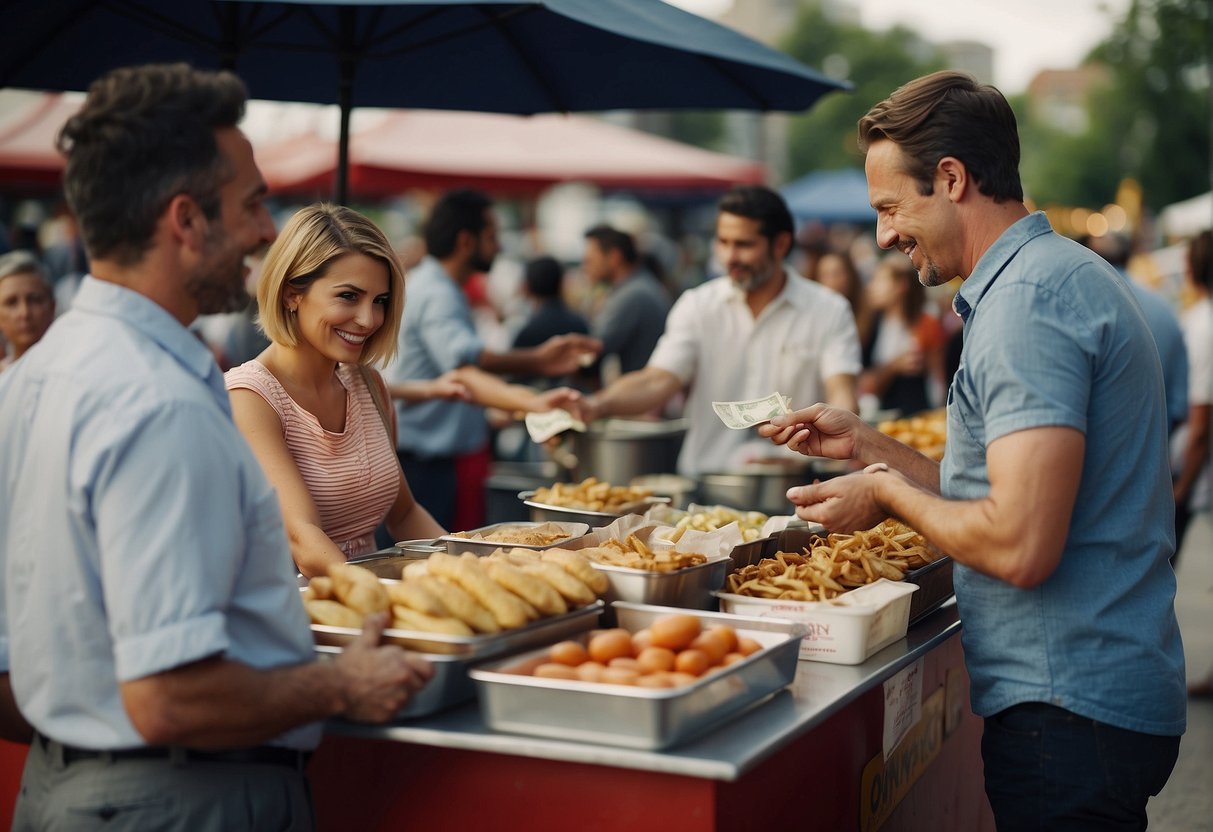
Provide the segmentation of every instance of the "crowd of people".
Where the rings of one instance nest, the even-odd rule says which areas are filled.
[[[304,206],[278,230],[265,207],[266,187],[239,123],[247,94],[236,76],[173,65],[116,70],[99,80],[58,140],[68,160],[64,187],[88,255],[87,275],[60,309],[45,262],[27,251],[0,255],[0,555],[5,575],[0,610],[0,713],[4,737],[33,742],[15,828],[53,827],[66,811],[137,812],[167,789],[185,793],[197,828],[222,828],[246,778],[258,777],[262,826],[309,828],[303,766],[327,716],[385,720],[431,675],[427,664],[378,641],[385,620],[369,618],[362,637],[331,663],[314,663],[295,574],[314,575],[390,542],[482,526],[493,427],[526,412],[564,408],[583,420],[682,413],[690,422],[677,470],[691,477],[778,455],[845,458],[861,471],[789,492],[800,516],[839,531],[868,528],[890,514],[909,523],[954,557],[974,711],[985,719],[985,786],[1001,830],[1115,815],[1133,825],[1170,774],[1184,727],[1184,664],[1174,609],[1174,559],[1191,512],[1209,513],[1210,408],[1213,404],[1213,256],[1207,231],[1188,247],[1190,306],[1183,318],[1124,274],[1127,247],[1062,239],[1022,201],[1015,120],[1001,94],[959,73],[933,73],[896,91],[859,122],[881,258],[858,266],[844,247],[813,252],[802,275],[790,266],[798,229],[780,194],[763,186],[736,186],[718,201],[711,241],[713,277],[680,293],[654,273],[632,234],[603,223],[586,230],[580,271],[601,295],[595,310],[574,308],[565,290],[566,265],[545,255],[525,263],[523,285],[531,310],[502,349],[478,328],[468,287],[492,268],[501,248],[496,208],[487,194],[463,188],[438,197],[423,223],[424,255],[406,270],[384,231],[350,207]],[[912,413],[948,405],[950,426],[942,465],[875,431],[859,414]],[[191,323],[208,313],[244,313],[260,334],[225,372]],[[711,402],[760,398],[778,390],[795,410],[755,432],[726,429]],[[64,794],[102,795],[122,780],[133,807],[65,807]],[[179,152],[148,165],[149,150],[171,139]],[[135,787],[116,762],[140,767]],[[68,622],[53,599],[73,598]],[[1191,695],[1210,695],[1208,680],[1191,684]]]

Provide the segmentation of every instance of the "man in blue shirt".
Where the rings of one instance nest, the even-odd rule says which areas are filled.
[[[219,829],[313,828],[313,817],[302,768],[328,716],[381,721],[395,713],[430,674],[429,665],[392,646],[377,646],[386,617],[368,617],[362,636],[333,662],[317,663],[275,494],[233,422],[221,372],[205,346],[185,328],[199,314],[229,312],[246,304],[244,260],[276,236],[263,200],[266,188],[247,139],[238,128],[247,93],[234,74],[201,72],[179,64],[116,70],[94,83],[82,108],[64,127],[59,142],[68,159],[64,182],[68,201],[80,222],[92,265],[71,308],[16,365],[0,377],[0,565],[3,576],[0,639],[1,690],[0,721],[8,738],[31,743],[12,828]]]
[[[1174,547],[1165,401],[1159,355],[1140,307],[1125,282],[1097,255],[1053,233],[1044,215],[1027,213],[1018,174],[1019,146],[1014,115],[1000,92],[961,73],[942,71],[911,82],[871,109],[858,124],[872,204],[878,213],[877,242],[910,255],[924,286],[964,278],[953,305],[966,323],[960,367],[949,390],[947,452],[939,465],[861,423],[854,415],[819,405],[776,419],[760,433],[809,454],[855,459],[869,465],[866,471],[789,491],[799,515],[839,532],[868,528],[890,515],[909,523],[956,560],[955,582],[974,712],[986,719],[982,746],[986,790],[1000,830],[1145,828],[1147,799],[1161,790],[1174,765],[1186,715],[1183,654],[1174,608],[1175,578],[1168,561]]]
[[[471,308],[462,288],[474,274],[488,272],[500,248],[491,200],[479,191],[463,189],[446,193],[435,203],[424,229],[427,255],[407,276],[407,293],[397,356],[384,373],[396,402],[398,421],[398,455],[416,498],[445,529],[464,530],[483,524],[484,488],[488,465],[488,425],[483,408],[467,402],[438,400],[405,403],[404,383],[431,380],[469,364],[491,373],[523,376],[564,376],[578,369],[583,354],[591,359],[600,346],[596,340],[577,334],[554,336],[537,346],[498,352],[488,349],[474,327]]]

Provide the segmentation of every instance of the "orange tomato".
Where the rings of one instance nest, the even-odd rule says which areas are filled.
[[[607,665],[613,659],[632,655],[632,645],[631,634],[625,630],[619,629],[613,629],[595,635],[589,642],[589,657],[596,661]]]
[[[637,657],[637,661],[643,673],[655,673],[673,670],[676,657],[673,651],[663,647],[651,646],[641,651]]]
[[[655,620],[650,627],[653,645],[677,651],[687,647],[699,635],[701,628],[699,620],[694,616],[683,614],[665,615]]]
[[[590,658],[585,647],[576,641],[565,641],[553,645],[549,651],[549,656],[553,662],[573,667],[579,666]]]
[[[709,666],[718,665],[729,651],[727,641],[719,632],[706,631],[701,633],[691,642],[690,648],[698,650],[706,654],[709,660]]]
[[[705,673],[710,665],[709,657],[702,651],[695,649],[687,649],[678,653],[675,662],[675,671],[685,673],[698,677]]]

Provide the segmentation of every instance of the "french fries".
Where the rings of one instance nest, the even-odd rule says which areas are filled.
[[[946,442],[946,409],[937,409],[906,418],[881,422],[876,426],[879,431],[921,452],[932,459],[941,460],[943,456]]]
[[[800,553],[780,553],[732,572],[726,579],[726,589],[729,593],[763,598],[808,601],[827,601],[850,589],[879,579],[902,580],[906,571],[924,566],[939,556],[918,533],[896,520],[888,519],[872,529],[849,535],[832,534]]]
[[[576,551],[590,559],[602,564],[660,572],[668,572],[704,563],[708,560],[705,555],[699,553],[675,551],[671,549],[652,549],[632,533],[623,541],[611,538],[605,541],[599,546],[584,548]]]
[[[643,501],[654,494],[651,489],[632,486],[614,486],[607,482],[600,482],[596,477],[589,477],[579,483],[574,484],[556,483],[549,487],[537,488],[531,499],[535,502],[555,506],[590,511],[610,513],[620,513],[624,507]]]

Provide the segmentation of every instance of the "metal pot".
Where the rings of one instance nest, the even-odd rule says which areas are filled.
[[[573,479],[578,480],[591,476],[616,485],[627,485],[633,478],[646,474],[671,472],[676,470],[677,459],[688,424],[685,419],[653,421],[610,419],[591,424],[585,433],[572,433],[573,452],[576,458],[572,467]]]
[[[792,513],[794,508],[785,495],[789,488],[810,483],[821,475],[807,462],[803,464],[766,463],[755,463],[730,472],[709,473],[699,476],[698,501],[704,504],[720,504],[743,510],[755,510],[771,515],[784,515]]]

